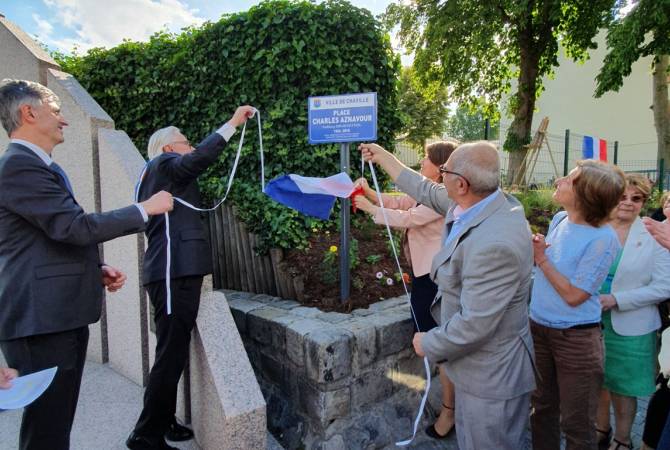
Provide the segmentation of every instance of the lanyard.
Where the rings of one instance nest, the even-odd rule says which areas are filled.
[[[398,268],[405,292],[407,300],[410,306],[417,330],[421,331],[412,306],[410,296],[404,279],[402,270],[392,235],[378,182],[373,164],[369,160],[369,165],[378,200],[382,213],[395,260]],[[414,423],[412,437],[403,441],[396,442],[396,446],[403,447],[412,443],[416,435],[419,424],[423,415],[431,384],[430,366],[427,356],[423,358],[426,377],[426,385]],[[362,172],[365,166],[362,163]]]

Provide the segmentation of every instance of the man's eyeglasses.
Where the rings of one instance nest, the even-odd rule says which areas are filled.
[[[646,199],[644,196],[640,195],[631,195],[630,197],[625,194],[621,197],[620,201],[624,201],[629,200],[634,203],[641,203],[645,201]]]
[[[466,177],[459,173],[454,171],[447,170],[446,168],[440,166],[439,171],[442,174],[452,174],[461,177],[466,183],[469,187],[470,183],[469,181]]]
[[[191,146],[190,141],[186,140],[182,140],[180,141],[174,141],[170,143],[173,144],[182,144],[190,147]]]

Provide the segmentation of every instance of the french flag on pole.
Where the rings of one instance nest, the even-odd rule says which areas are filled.
[[[591,136],[583,136],[583,145],[582,149],[583,155],[583,159],[598,159],[607,162],[607,141],[602,139],[595,138]]]
[[[326,221],[329,217],[337,197],[348,198],[354,189],[354,184],[348,175],[344,172],[325,178],[306,177],[294,174],[279,176],[268,183],[264,193],[274,200],[303,214],[316,217]]]

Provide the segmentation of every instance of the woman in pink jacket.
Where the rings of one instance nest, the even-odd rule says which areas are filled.
[[[403,242],[403,252],[411,268],[412,278],[411,301],[413,314],[415,318],[415,329],[418,323],[419,331],[424,332],[438,326],[429,311],[437,291],[437,285],[429,278],[432,259],[442,246],[445,218],[426,206],[418,204],[415,200],[407,195],[397,195],[381,194],[390,227],[406,230]],[[428,435],[436,439],[446,438],[454,427],[454,386],[448,378],[442,366],[440,366],[440,378],[443,388],[441,412],[436,422],[425,430]],[[421,175],[436,182],[441,182],[440,168],[458,146],[457,142],[442,141],[430,144],[426,148],[426,155],[421,161]],[[376,193],[363,177],[355,182],[364,189],[365,197],[360,195],[354,197],[353,202],[356,207],[372,215],[375,223],[384,225],[384,218],[381,207],[379,207]]]

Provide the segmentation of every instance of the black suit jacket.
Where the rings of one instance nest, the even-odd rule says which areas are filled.
[[[165,190],[199,208],[201,201],[200,193],[197,182],[197,177],[216,161],[226,142],[222,136],[215,132],[202,141],[193,152],[183,155],[172,153],[164,153],[149,162],[139,189],[139,200],[144,200],[161,190]],[[212,272],[211,249],[204,228],[201,214],[175,201],[174,209],[170,214],[171,266],[171,278],[188,276],[205,275]],[[143,264],[143,285],[166,279],[166,253],[167,243],[165,235],[165,223],[164,214],[150,217],[146,231],[148,245]]]
[[[33,335],[71,330],[95,322],[100,318],[103,289],[97,244],[117,237],[142,231],[145,226],[141,213],[134,205],[104,213],[86,214],[68,190],[62,177],[24,145],[12,143],[0,160],[0,341]]]

